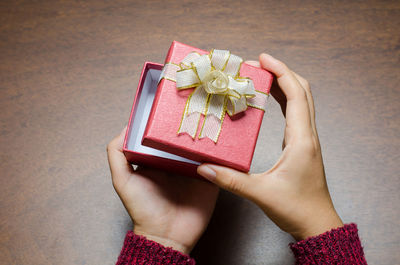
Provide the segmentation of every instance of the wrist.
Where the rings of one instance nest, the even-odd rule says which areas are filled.
[[[139,229],[134,228],[133,230],[134,234],[146,237],[149,240],[151,240],[160,244],[164,246],[165,247],[169,247],[184,254],[189,255],[193,247],[191,246],[186,246],[176,241],[163,236],[160,236],[149,233],[142,231]]]
[[[304,240],[311,237],[317,236],[333,229],[339,228],[344,226],[343,222],[339,216],[335,211],[334,213],[328,214],[321,217],[322,216],[317,216],[313,218],[316,222],[310,222],[310,224],[305,228],[300,231],[293,233],[292,234],[292,235],[297,241]]]

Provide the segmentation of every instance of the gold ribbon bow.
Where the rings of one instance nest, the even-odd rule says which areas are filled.
[[[216,143],[219,137],[226,112],[231,116],[246,110],[248,105],[265,111],[266,100],[268,95],[260,91],[256,91],[252,80],[248,78],[240,77],[239,72],[243,59],[225,50],[212,50],[208,55],[201,55],[195,52],[190,53],[183,59],[179,65],[168,63],[165,66],[161,75],[160,79],[165,78],[176,82],[176,89],[181,90],[196,87],[187,100],[181,122],[177,133],[187,133],[194,139],[197,131],[201,115],[203,114],[205,118],[198,138],[207,137]]]

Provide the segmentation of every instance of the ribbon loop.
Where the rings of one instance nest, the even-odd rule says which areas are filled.
[[[233,79],[233,78],[229,76],[229,89],[230,89],[236,92],[242,96],[251,97],[255,96],[255,91],[254,86],[252,80],[248,79]]]
[[[205,77],[211,70],[211,62],[209,57],[207,56],[202,56],[200,57],[195,59],[192,63],[194,69],[197,74],[199,79],[200,79],[202,82]]]
[[[225,68],[224,71],[227,75],[229,75],[233,77],[238,77],[240,68],[243,61],[241,57],[231,54],[229,58]]]
[[[229,101],[227,105],[227,111],[230,116],[232,116],[244,111],[247,109],[247,100],[244,96],[238,99],[236,98],[229,98]]]
[[[230,56],[230,52],[226,50],[212,50],[212,52],[210,54],[212,64],[216,70],[221,70],[222,72],[225,68]]]
[[[201,83],[194,69],[181,69],[183,70],[178,70],[176,73],[176,81],[177,87],[179,90],[189,88],[195,87],[201,84]]]
[[[199,53],[195,52],[191,52],[181,61],[180,66],[181,68],[186,69],[191,68],[191,62],[193,62],[193,61],[201,56]]]

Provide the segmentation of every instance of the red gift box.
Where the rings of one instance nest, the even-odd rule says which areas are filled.
[[[158,85],[154,100],[144,133],[142,144],[145,146],[160,150],[202,163],[207,162],[219,164],[234,168],[245,172],[249,171],[256,143],[263,117],[264,111],[256,108],[248,107],[246,111],[240,113],[232,117],[226,115],[224,119],[219,137],[216,143],[208,138],[194,139],[187,134],[178,134],[177,131],[180,125],[187,100],[193,89],[183,90],[177,90],[175,82],[167,79],[162,79]],[[240,68],[240,76],[252,79],[255,89],[268,94],[273,78],[272,74],[262,69],[243,63]],[[174,41],[169,50],[165,63],[173,63],[179,65],[182,60],[191,52],[197,52],[204,55],[208,52]],[[200,120],[199,132],[203,120],[203,116]]]

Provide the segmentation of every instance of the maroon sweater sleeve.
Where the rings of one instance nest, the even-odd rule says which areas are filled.
[[[350,264],[359,265],[363,265],[367,264],[358,234],[358,230],[356,224],[347,224],[343,227],[334,229],[323,234],[300,241],[289,245],[292,250],[296,260],[296,264],[335,264],[346,265]]]
[[[149,265],[166,265],[170,264],[177,265],[195,265],[195,261],[187,255],[175,250],[163,246],[156,242],[147,239],[143,236],[136,235],[130,230],[126,235],[123,247],[117,262],[116,265],[140,265],[144,264]]]
[[[360,265],[367,265],[358,234],[357,226],[354,224],[348,224],[343,227],[332,230],[318,236],[313,237],[294,243],[290,244],[296,260],[296,264],[332,264],[347,265],[351,264]],[[117,265],[127,264],[132,265],[144,264],[155,265],[167,264],[180,265],[194,265],[196,261],[185,254],[163,246],[142,236],[136,235],[131,231],[126,235],[123,247],[117,262]]]

